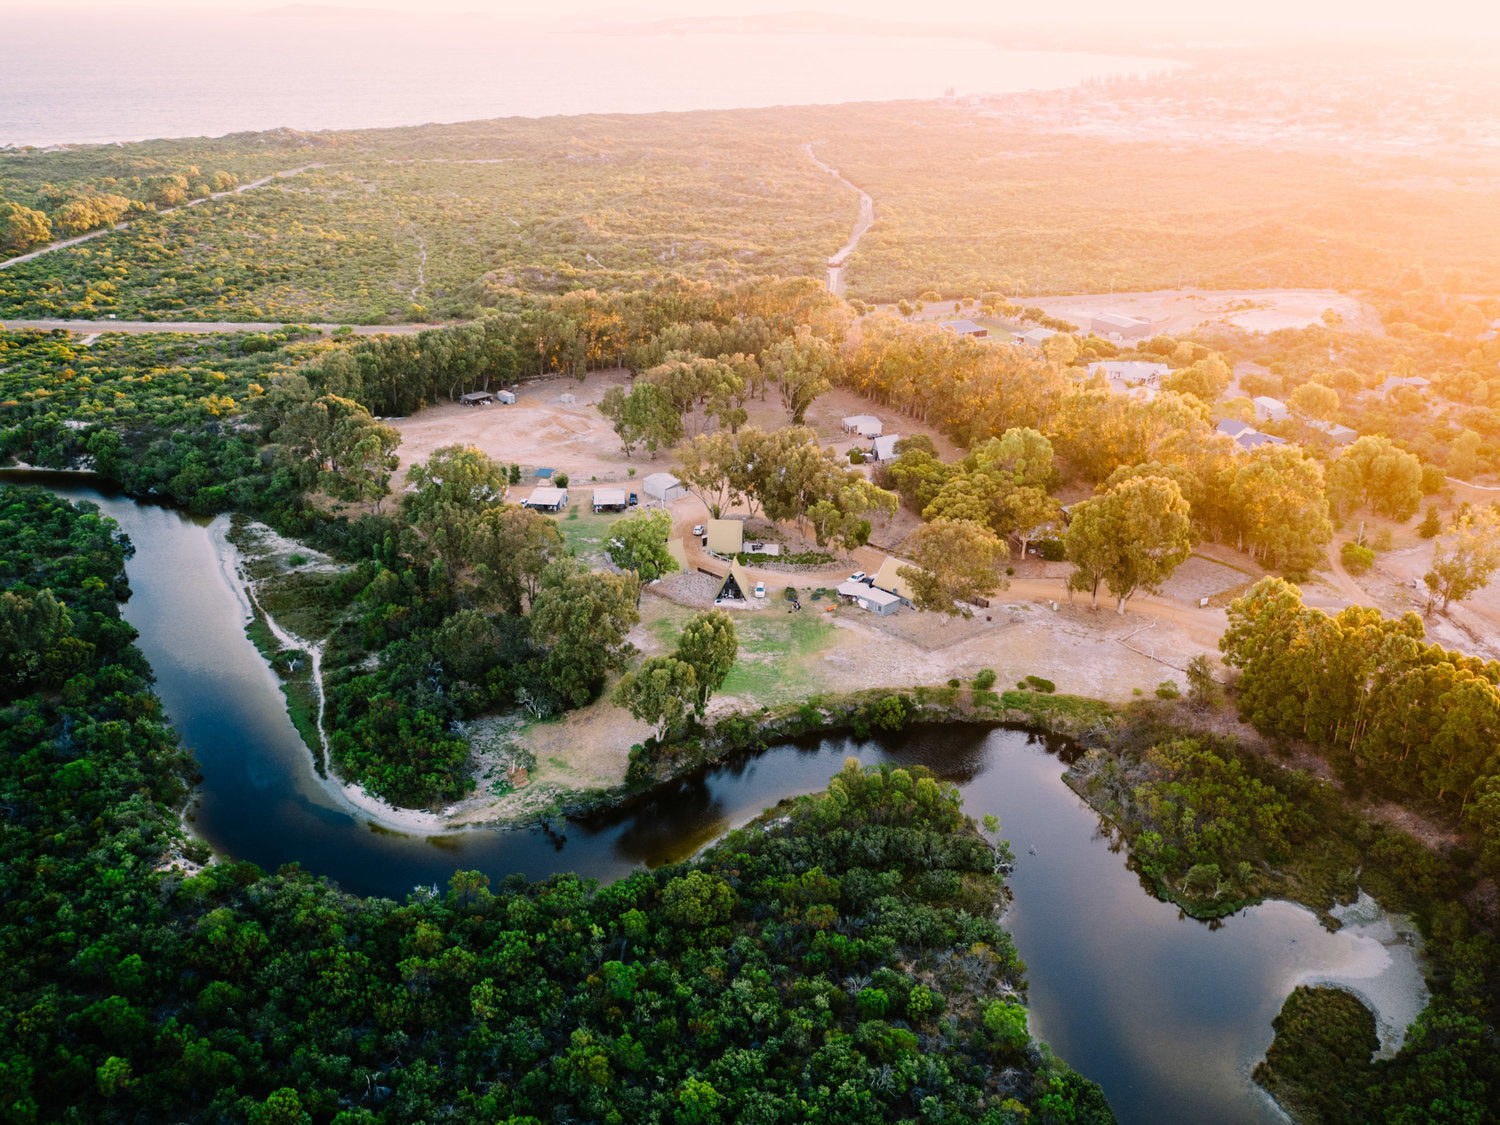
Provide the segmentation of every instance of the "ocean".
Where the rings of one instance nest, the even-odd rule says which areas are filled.
[[[975,39],[861,34],[602,34],[522,29],[494,17],[301,17],[174,12],[132,16],[106,12],[54,14],[17,11],[7,14],[5,64],[0,70],[0,145],[44,145],[201,136],[286,127],[302,130],[365,128],[522,116],[593,113],[632,113],[890,100],[1071,87],[1088,79],[1164,72],[1182,64],[1159,58],[1001,49]]]

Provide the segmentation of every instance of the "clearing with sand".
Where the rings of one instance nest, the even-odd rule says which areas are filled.
[[[765,581],[768,596],[731,610],[741,639],[740,660],[709,708],[710,717],[827,694],[967,682],[983,668],[995,669],[1001,690],[1033,674],[1053,680],[1060,691],[1121,703],[1151,694],[1166,679],[1185,687],[1183,668],[1197,654],[1206,654],[1223,675],[1217,648],[1228,600],[1266,573],[1248,557],[1223,545],[1205,544],[1156,596],[1135,596],[1122,617],[1106,604],[1094,612],[1084,598],[1068,601],[1065,564],[1015,559],[1009,587],[967,621],[908,609],[886,619],[834,601],[830,592],[856,568],[873,573],[917,522],[904,510],[893,520],[877,520],[872,543],[827,566],[791,567],[769,561],[749,567],[751,581]],[[562,377],[522,385],[515,404],[472,408],[443,403],[393,423],[401,431],[403,468],[448,444],[473,444],[501,463],[521,465],[525,490],[539,465],[569,473],[573,497],[559,525],[591,565],[606,565],[602,547],[615,514],[591,512],[589,485],[632,481],[672,466],[671,453],[626,455],[596,406],[609,386],[629,385],[629,372],[614,369],[579,380]],[[606,699],[555,720],[513,723],[505,735],[535,758],[527,786],[500,797],[482,790],[444,812],[449,825],[508,819],[537,811],[578,791],[617,785],[624,779],[630,748],[652,731]],[[690,570],[649,587],[641,600],[642,621],[629,638],[644,655],[670,651],[690,614],[710,605],[719,583],[698,569],[722,573],[724,564],[705,555],[690,528],[708,517],[702,502],[690,495],[670,504],[675,534],[683,538]],[[1402,538],[1369,575],[1356,580],[1333,560],[1330,577],[1309,583],[1308,602],[1333,611],[1358,601],[1397,613],[1411,607],[1413,574],[1425,569],[1432,548],[1403,529]],[[941,435],[881,409],[845,389],[819,398],[806,418],[822,443],[843,452],[864,440],[844,434],[839,419],[851,413],[877,413],[895,433],[928,433],[945,460],[961,453]],[[1447,620],[1428,618],[1432,637],[1451,645],[1492,630],[1500,595],[1486,594]],[[751,531],[795,551],[817,548],[793,527],[757,521]],[[750,403],[750,423],[770,429],[787,424],[785,411],[770,397]],[[1292,316],[1318,316],[1335,295],[1309,291],[1303,308],[1282,310]],[[794,613],[780,595],[788,584],[802,592],[803,610]],[[1169,295],[1202,313],[1192,294]]]

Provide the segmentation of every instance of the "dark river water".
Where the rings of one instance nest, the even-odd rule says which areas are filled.
[[[610,881],[638,866],[679,860],[786,796],[820,790],[846,757],[927,766],[960,786],[970,815],[996,814],[1017,858],[1005,922],[1028,965],[1032,1030],[1080,1072],[1100,1083],[1122,1122],[1253,1123],[1285,1120],[1249,1079],[1272,1036],[1271,1021],[1294,982],[1382,952],[1368,937],[1325,931],[1304,908],[1278,901],[1256,906],[1211,927],[1148,895],[1100,819],[1060,781],[1064,766],[1039,738],[1020,730],[946,727],[921,729],[877,742],[830,738],[807,745],[782,745],[706,772],[629,810],[568,827],[562,845],[536,830],[476,830],[441,836],[412,836],[377,827],[341,802],[315,774],[309,752],[288,720],[277,680],[243,633],[247,615],[209,524],[160,507],[139,505],[70,477],[25,474],[73,500],[92,500],[119,522],[139,549],[127,565],[132,594],[124,615],[137,628],[169,717],[201,763],[203,778],[192,826],[219,852],[272,869],[293,861],[358,893],[401,897],[418,884],[444,885],[454,869],[478,869],[495,878],[517,871],[533,878],[568,870]]]

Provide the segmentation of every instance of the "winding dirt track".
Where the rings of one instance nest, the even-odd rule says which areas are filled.
[[[843,268],[848,256],[853,253],[864,234],[868,232],[874,221],[873,199],[866,191],[841,176],[838,171],[819,159],[813,152],[813,145],[821,142],[809,142],[803,146],[806,154],[817,166],[835,178],[842,184],[858,193],[860,197],[860,210],[849,239],[844,246],[829,258],[827,284],[829,291],[837,296],[843,296],[845,288]]]
[[[33,329],[45,331],[60,330],[86,334],[117,332],[130,334],[165,333],[209,334],[239,332],[270,332],[288,328],[288,322],[196,321],[145,321],[46,319],[0,319],[0,329],[18,330]],[[352,335],[408,334],[417,332],[436,325],[414,323],[371,326],[348,326]],[[327,333],[346,326],[333,323],[312,323],[299,326]]]
[[[180,209],[193,207],[209,200],[216,200],[264,186],[274,180],[294,176],[311,169],[325,166],[319,163],[313,163],[294,169],[276,172],[253,182],[187,202],[180,207],[167,208],[154,212],[157,217],[171,214]],[[129,220],[72,238],[54,242],[40,248],[0,262],[0,270],[37,258],[48,253],[94,239],[111,232],[126,229],[132,224]]]

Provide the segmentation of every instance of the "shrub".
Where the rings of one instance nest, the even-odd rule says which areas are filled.
[[[1038,557],[1046,561],[1063,561],[1065,557],[1065,548],[1062,540],[1051,538],[1038,540],[1034,544]]]
[[[1166,700],[1175,700],[1181,697],[1181,691],[1175,681],[1169,679],[1161,682],[1156,688],[1155,693],[1158,698]]]
[[[1216,703],[1220,693],[1220,686],[1214,678],[1211,664],[1207,656],[1200,654],[1190,660],[1186,669],[1189,699],[1196,706],[1206,708]]]
[[[1056,688],[1055,683],[1047,679],[1033,675],[1028,675],[1018,687],[1034,690],[1041,693],[1050,694],[1055,692]]]
[[[569,475],[565,472],[558,472],[554,474],[553,481],[555,487],[562,489],[567,488],[570,480]]]
[[[1346,569],[1355,574],[1361,574],[1369,570],[1375,559],[1376,552],[1353,541],[1349,541],[1343,544],[1340,551],[1340,558]]]
[[[972,682],[973,689],[980,691],[988,691],[992,689],[997,679],[997,674],[993,669],[985,668],[976,674]]]
[[[1437,536],[1442,531],[1442,521],[1436,505],[1429,505],[1425,515],[1417,529],[1418,534],[1425,539],[1431,539]]]
[[[300,567],[307,563],[307,557],[299,553],[293,553],[288,558],[288,565],[292,567]]]

